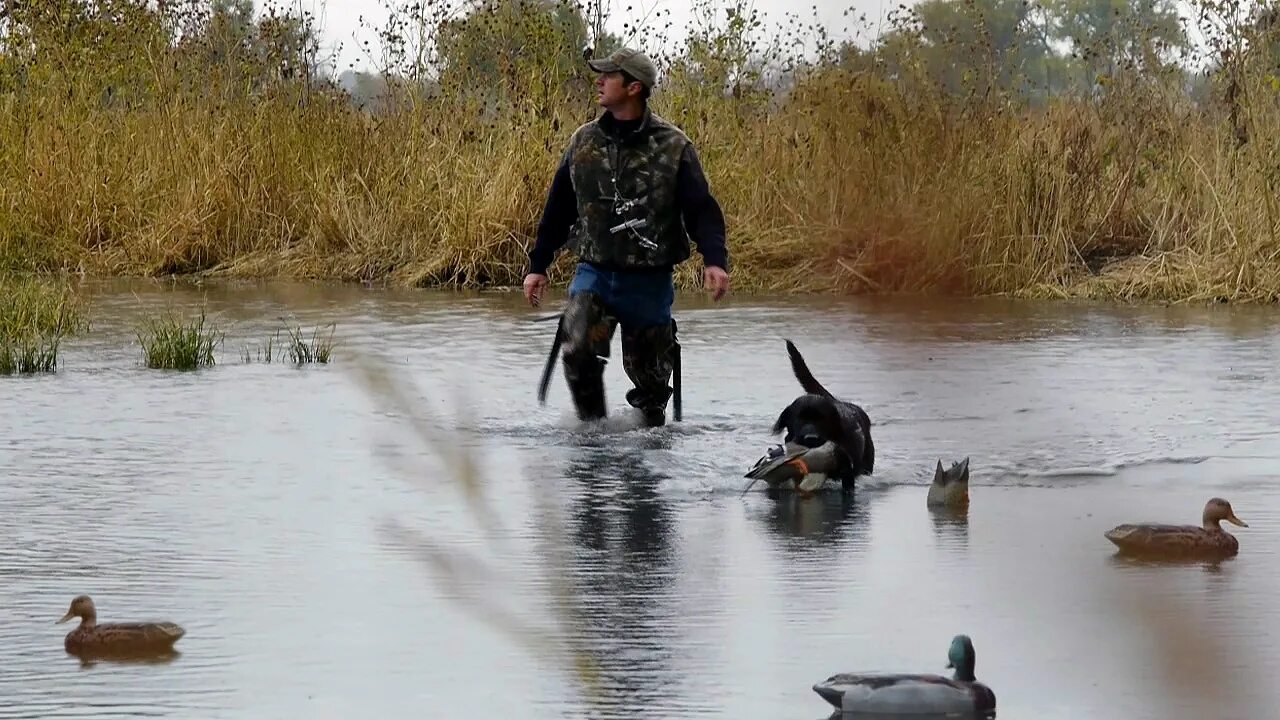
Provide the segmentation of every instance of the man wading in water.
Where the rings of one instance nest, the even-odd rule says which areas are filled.
[[[711,193],[692,142],[682,131],[650,110],[647,100],[658,76],[655,65],[645,54],[624,47],[603,59],[587,60],[589,67],[600,74],[596,81],[599,105],[606,111],[574,132],[550,188],[524,283],[524,294],[532,306],[537,307],[547,284],[546,271],[573,229],[579,260],[561,322],[564,373],[580,420],[600,419],[606,415],[603,380],[604,358],[608,357],[615,322],[622,327],[623,368],[635,387],[626,393],[627,402],[642,412],[646,426],[664,425],[677,340],[671,310],[674,299],[673,267],[690,256],[689,239],[692,235],[705,262],[704,283],[717,301],[727,292],[729,281],[724,219],[720,206]]]

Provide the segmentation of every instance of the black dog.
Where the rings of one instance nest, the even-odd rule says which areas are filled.
[[[814,378],[798,350],[790,340],[785,340],[794,373],[806,393],[793,400],[779,415],[772,429],[773,434],[786,429],[784,443],[794,442],[810,448],[818,447],[828,441],[835,443],[842,451],[840,468],[831,478],[840,480],[844,489],[851,489],[858,475],[872,475],[875,451],[870,431],[871,421],[862,408],[853,403],[836,398]]]

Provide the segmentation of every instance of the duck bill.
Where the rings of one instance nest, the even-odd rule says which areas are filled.
[[[1249,527],[1248,524],[1238,518],[1233,513],[1225,519],[1229,522],[1235,525],[1242,527]]]
[[[73,618],[74,614],[69,610],[68,613],[63,616],[60,620],[56,621],[55,625],[56,624],[60,624],[65,622]]]

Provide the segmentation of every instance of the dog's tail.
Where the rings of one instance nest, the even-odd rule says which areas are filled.
[[[800,353],[790,339],[785,339],[786,345],[794,374],[805,392],[824,396],[829,398],[833,396],[812,374]]]

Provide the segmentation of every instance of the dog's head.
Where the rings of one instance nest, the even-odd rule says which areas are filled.
[[[810,448],[816,448],[829,440],[838,442],[842,436],[841,422],[838,410],[830,398],[814,394],[804,394],[793,400],[779,415],[772,428],[773,434],[785,430],[784,444],[793,442]]]

